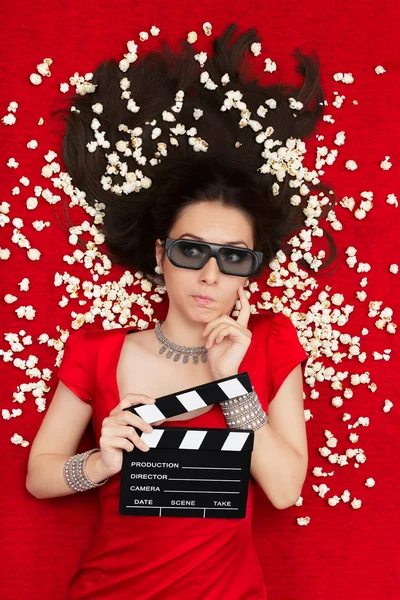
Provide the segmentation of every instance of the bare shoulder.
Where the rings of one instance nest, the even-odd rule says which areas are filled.
[[[147,329],[145,330],[133,330],[130,332],[126,332],[122,348],[122,358],[124,357],[137,358],[135,359],[144,358],[148,359],[151,357],[157,358],[159,355],[156,333],[151,329]]]
[[[154,345],[154,340],[157,338],[153,329],[147,329],[145,330],[133,330],[126,334],[126,339],[128,344],[135,345],[145,347],[150,347],[150,345]]]

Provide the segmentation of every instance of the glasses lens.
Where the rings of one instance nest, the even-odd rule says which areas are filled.
[[[219,251],[219,256],[225,270],[229,274],[239,276],[248,276],[255,265],[255,257],[248,250],[240,248],[231,249],[227,248],[221,248]]]
[[[186,268],[200,268],[206,261],[210,254],[210,250],[207,246],[197,242],[182,240],[175,244],[171,249],[171,259],[180,266]]]

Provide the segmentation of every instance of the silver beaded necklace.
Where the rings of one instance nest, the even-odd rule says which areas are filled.
[[[205,346],[199,347],[187,347],[176,345],[167,339],[162,332],[161,325],[164,321],[159,321],[156,325],[155,330],[156,334],[162,345],[159,351],[161,355],[169,348],[165,356],[169,359],[175,351],[174,361],[176,362],[180,360],[181,355],[183,355],[183,363],[189,363],[189,356],[192,355],[194,364],[198,364],[200,355],[202,363],[206,363],[208,350]]]

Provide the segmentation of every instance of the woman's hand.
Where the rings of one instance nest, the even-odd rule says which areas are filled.
[[[209,322],[204,329],[203,334],[207,339],[206,347],[208,350],[208,360],[215,379],[221,379],[236,374],[251,342],[252,333],[247,328],[251,312],[249,303],[242,285],[238,291],[239,299],[241,304],[241,308],[237,321],[225,314],[218,317]]]
[[[149,447],[145,443],[140,437],[133,427],[140,429],[144,432],[150,432],[153,430],[152,426],[140,417],[128,411],[123,409],[136,404],[154,404],[155,399],[143,394],[129,393],[123,397],[121,401],[102,422],[101,436],[99,442],[101,453],[101,465],[106,477],[110,477],[121,471],[123,458],[123,449],[129,452],[133,450],[135,446],[142,451],[148,451]]]

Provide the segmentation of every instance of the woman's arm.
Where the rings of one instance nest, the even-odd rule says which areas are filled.
[[[92,412],[91,406],[81,400],[60,381],[41,425],[32,445],[29,457],[26,484],[27,490],[34,496],[41,499],[67,495],[77,493],[65,483],[63,475],[63,464],[72,456],[77,453],[78,446],[84,432],[91,418]],[[100,467],[100,452],[90,454],[87,460],[86,471],[89,478],[96,484],[106,478]]]
[[[262,427],[255,431],[254,445],[251,462],[251,474],[275,507],[279,509],[283,509],[294,505],[301,493],[308,467],[308,452],[304,414],[302,368],[300,364],[295,367],[282,384],[273,400],[268,407],[268,422]]]

